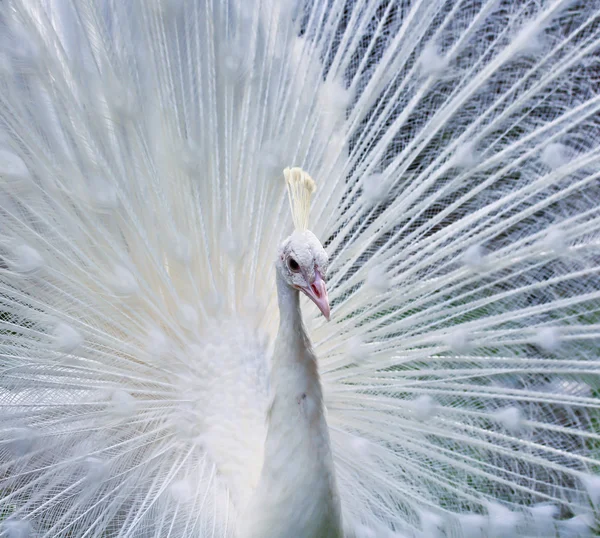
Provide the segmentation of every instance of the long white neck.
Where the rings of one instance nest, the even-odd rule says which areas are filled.
[[[306,538],[342,538],[341,510],[336,484],[328,430],[325,418],[322,394],[316,359],[302,321],[298,291],[290,288],[278,274],[277,285],[280,313],[280,325],[275,344],[270,382],[271,402],[268,411],[268,430],[265,443],[264,460],[260,481],[250,509],[253,513],[248,516],[241,536],[256,538],[264,538],[290,536]]]

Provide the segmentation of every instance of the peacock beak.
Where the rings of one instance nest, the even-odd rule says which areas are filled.
[[[316,305],[327,320],[330,321],[330,309],[327,291],[325,283],[319,271],[315,268],[315,278],[309,287],[302,288],[302,290]]]

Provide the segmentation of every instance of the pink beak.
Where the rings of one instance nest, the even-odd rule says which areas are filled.
[[[315,269],[315,278],[310,286],[302,289],[302,290],[316,305],[327,320],[330,321],[330,308],[326,286],[319,271]]]

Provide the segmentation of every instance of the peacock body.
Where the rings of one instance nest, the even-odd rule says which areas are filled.
[[[330,0],[314,2],[287,0],[12,0],[1,3],[0,30],[0,530],[6,538],[193,538],[433,538],[586,537],[597,532],[600,500],[600,399],[600,4],[595,0]],[[321,267],[331,307],[331,322],[297,291],[284,258],[290,250],[307,252],[306,271]],[[317,181],[311,210],[290,212],[283,169],[300,166]]]

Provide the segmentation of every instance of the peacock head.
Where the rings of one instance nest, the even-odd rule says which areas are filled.
[[[322,245],[315,235],[307,229],[311,195],[316,189],[315,183],[309,175],[300,168],[286,168],[284,171],[295,230],[280,246],[277,267],[280,274],[289,286],[302,292],[315,303],[326,319],[330,320],[330,309],[325,281],[327,273],[328,257]]]

